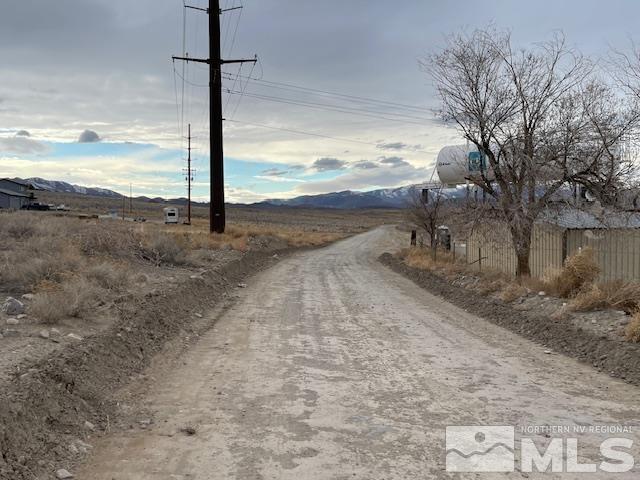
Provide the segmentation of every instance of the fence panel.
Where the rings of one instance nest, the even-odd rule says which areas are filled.
[[[536,225],[533,232],[530,259],[531,275],[540,278],[550,269],[560,269],[565,258],[586,247],[590,247],[594,249],[601,272],[599,279],[603,281],[623,280],[628,281],[640,281],[640,229],[580,230],[565,230],[545,225]],[[508,228],[504,225],[493,225],[484,231],[475,231],[467,240],[467,262],[479,268],[478,258],[482,256],[481,268],[501,271],[510,275],[515,275],[517,262]]]

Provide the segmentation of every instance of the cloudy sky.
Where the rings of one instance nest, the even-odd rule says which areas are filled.
[[[515,42],[523,46],[548,38],[554,30],[563,29],[569,42],[591,56],[604,55],[610,47],[626,48],[637,29],[640,3],[633,0],[568,0],[562,1],[456,0],[242,0],[244,9],[224,14],[222,28],[224,57],[260,57],[257,67],[224,67],[225,151],[227,199],[239,202],[350,189],[359,190],[406,185],[430,179],[436,153],[443,145],[459,142],[458,133],[436,122],[430,110],[437,105],[430,82],[418,66],[418,59],[442,46],[445,34],[489,25],[512,30]],[[185,196],[184,151],[187,122],[193,125],[197,199],[208,199],[207,72],[202,65],[173,65],[169,57],[183,52],[183,0],[6,0],[0,4],[0,176],[40,177],[128,192],[130,182],[136,195]],[[207,15],[190,10],[186,17],[186,51],[193,57],[207,57]],[[221,0],[224,8],[240,5],[240,0]],[[206,0],[192,0],[192,5],[205,6]]]

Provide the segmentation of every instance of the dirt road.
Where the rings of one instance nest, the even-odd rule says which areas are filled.
[[[525,433],[539,445],[545,445],[554,437],[578,437],[578,461],[600,463],[599,444],[611,434],[589,433],[590,426],[630,426],[614,436],[634,439],[632,450],[639,462],[640,391],[564,356],[545,353],[545,349],[442,301],[376,262],[379,253],[393,248],[398,236],[392,228],[381,228],[318,250],[297,254],[253,278],[236,305],[222,314],[217,323],[184,358],[181,366],[170,372],[154,372],[158,380],[145,398],[155,418],[150,428],[109,436],[97,443],[91,460],[75,478],[96,480],[171,479],[305,479],[586,478],[581,473],[533,473],[445,474],[445,426],[450,425],[514,425],[519,439],[521,427],[546,426],[586,427],[588,433]],[[637,466],[633,471],[621,474],[596,473],[593,478],[638,478]],[[196,427],[194,436],[179,432],[188,425]]]

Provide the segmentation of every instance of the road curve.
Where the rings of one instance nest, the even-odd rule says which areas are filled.
[[[182,359],[182,365],[160,377],[145,398],[156,419],[149,429],[109,435],[96,444],[95,452],[75,478],[96,480],[225,479],[362,479],[521,478],[585,478],[584,473],[518,473],[487,473],[445,473],[445,427],[449,425],[496,425],[527,426],[628,426],[621,435],[634,440],[633,452],[639,462],[640,389],[611,378],[564,356],[545,354],[544,348],[436,298],[377,262],[379,253],[397,247],[398,233],[389,226],[341,241],[326,248],[296,254],[253,278],[238,300]],[[579,461],[599,463],[599,443],[608,436],[589,432],[579,435]],[[639,478],[637,465],[631,473],[597,474],[591,478]],[[539,445],[547,444],[549,435],[525,433]],[[197,434],[189,436],[176,432],[187,424],[196,426]]]

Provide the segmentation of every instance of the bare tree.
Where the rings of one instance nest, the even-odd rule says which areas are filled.
[[[446,48],[424,60],[422,64],[434,81],[441,103],[439,114],[443,120],[455,123],[462,135],[478,149],[486,165],[467,179],[492,198],[493,211],[498,219],[508,223],[517,260],[517,276],[530,276],[529,257],[534,222],[560,188],[569,184],[585,185],[603,204],[615,197],[614,193],[631,173],[633,163],[625,160],[619,149],[634,133],[640,119],[640,109],[637,102],[621,96],[621,91],[595,78],[593,63],[567,46],[564,37],[558,34],[548,41],[529,49],[514,50],[509,34],[490,30],[478,30],[469,35],[460,34],[449,37]]]
[[[443,187],[439,186],[433,188],[418,190],[413,194],[408,211],[409,220],[423,230],[429,239],[429,244],[433,259],[436,258],[438,230],[446,214],[447,206],[446,198],[443,193]]]

